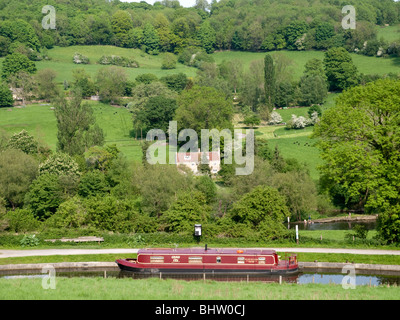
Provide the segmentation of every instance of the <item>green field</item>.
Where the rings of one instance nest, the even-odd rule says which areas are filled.
[[[352,58],[354,63],[360,72],[366,74],[374,74],[383,75],[391,72],[396,73],[400,72],[400,57],[390,58],[386,58],[370,57],[359,54],[351,53]],[[295,80],[299,80],[303,73],[306,62],[313,58],[324,59],[324,52],[320,51],[280,51],[285,55],[293,62],[291,68],[294,81]],[[249,52],[227,51],[219,52],[213,54],[215,61],[219,63],[225,60],[227,61],[235,59],[241,60],[246,70],[248,69],[252,61],[257,60],[264,59],[266,52]],[[277,52],[271,52],[272,56]]]
[[[381,39],[382,38],[389,43],[392,42],[400,40],[400,26],[396,25],[392,26],[388,26],[384,27],[380,26],[377,26],[377,39]]]
[[[57,72],[57,76],[56,81],[63,84],[63,80],[72,81],[72,70],[79,68],[84,68],[94,79],[99,69],[107,67],[96,63],[104,55],[117,55],[117,56],[133,58],[139,63],[140,68],[124,68],[130,80],[133,81],[138,75],[146,73],[154,73],[158,78],[169,74],[184,73],[191,77],[195,76],[196,72],[195,68],[185,66],[185,65],[178,63],[176,69],[168,70],[161,69],[162,59],[162,54],[156,56],[146,54],[138,49],[130,49],[111,46],[73,46],[69,47],[56,47],[48,51],[48,55],[52,60],[36,62],[39,70],[48,68],[53,69]],[[90,61],[90,65],[75,64],[71,61],[76,52],[80,53],[88,57]]]
[[[134,80],[139,75],[145,73],[153,73],[158,77],[182,72],[191,77],[195,77],[197,69],[178,63],[176,69],[166,70],[161,70],[162,55],[150,55],[145,53],[138,49],[131,49],[112,46],[72,46],[68,47],[58,47],[48,50],[48,55],[51,60],[46,60],[35,62],[39,70],[50,68],[57,72],[57,76],[56,81],[61,85],[65,80],[72,81],[72,70],[79,68],[84,68],[90,76],[95,77],[99,69],[105,67],[97,63],[100,58],[104,55],[117,55],[125,57],[131,57],[139,62],[140,68],[124,68],[130,80]],[[355,64],[361,73],[382,75],[392,72],[400,72],[400,58],[375,58],[353,53],[351,55]],[[304,67],[307,61],[313,58],[324,59],[324,51],[279,51],[288,57],[292,62],[291,68],[294,80],[299,80],[304,70]],[[252,61],[264,59],[266,52],[223,51],[213,53],[212,56],[217,63],[236,59],[242,61],[245,69],[247,71]],[[395,40],[399,38],[398,27],[378,28],[378,35],[386,39]],[[90,59],[90,65],[75,64],[71,61],[76,52],[80,53],[86,56]],[[278,52],[271,52],[272,56]],[[0,62],[5,59],[1,57]]]
[[[23,108],[4,108],[0,109],[0,129],[4,130],[11,135],[24,129],[26,130],[41,142],[49,146],[52,150],[56,150],[57,138],[57,127],[54,112],[49,105],[29,105]],[[128,136],[132,127],[132,119],[131,115],[127,109],[115,107],[97,102],[90,102],[92,107],[98,124],[103,130],[105,135],[106,144],[116,144],[118,148],[122,151],[127,158],[133,161],[140,161],[141,157],[141,148],[138,142]]]
[[[0,279],[0,299],[15,300],[84,300],[127,300],[254,300],[371,300],[396,300],[400,298],[400,287],[380,287],[359,286],[354,290],[344,290],[341,285],[307,284],[306,285],[266,283],[260,282],[249,282],[186,281],[151,279],[140,280],[107,278],[71,278],[56,277],[56,289],[43,290],[42,279]]]

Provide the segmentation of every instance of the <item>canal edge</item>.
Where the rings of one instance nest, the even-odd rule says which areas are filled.
[[[16,264],[0,265],[0,272],[5,271],[40,271],[47,267],[51,266],[57,270],[64,270],[68,271],[70,269],[93,270],[112,269],[119,270],[117,263],[113,262],[63,262],[61,263],[50,263],[28,264]],[[349,263],[314,262],[299,262],[299,272],[308,272],[312,270],[337,272],[341,272],[345,266],[353,266],[357,272],[367,271],[382,272],[400,272],[400,265],[391,265],[371,264]]]
[[[356,271],[359,272],[367,271],[370,272],[372,271],[377,272],[400,272],[400,265],[393,265],[371,264],[349,263],[341,263],[319,262],[299,262],[299,271],[306,272],[310,270],[319,270],[323,271],[327,270],[339,272],[342,272],[343,268],[349,266],[353,266]]]

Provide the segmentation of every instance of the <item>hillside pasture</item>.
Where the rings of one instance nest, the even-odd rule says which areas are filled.
[[[128,76],[128,79],[132,81],[139,75],[147,73],[152,73],[159,77],[179,73],[184,73],[190,77],[194,77],[197,69],[177,63],[176,69],[166,70],[161,69],[163,54],[155,55],[149,55],[138,49],[130,49],[111,46],[73,46],[69,47],[56,47],[48,51],[49,60],[40,61],[36,63],[39,70],[50,68],[57,72],[57,76],[56,81],[63,84],[64,80],[69,82],[73,81],[72,70],[80,68],[84,68],[89,75],[95,78],[98,70],[108,66],[98,64],[99,59],[104,55],[109,56],[113,55],[130,58],[134,58],[139,64],[140,68],[124,68]],[[73,64],[73,57],[75,53],[79,53],[89,58],[91,64]]]
[[[366,74],[373,74],[384,75],[391,72],[398,73],[400,72],[400,57],[390,57],[386,58],[370,57],[354,53],[350,53],[354,63],[360,72]],[[306,62],[314,58],[322,60],[324,59],[324,51],[278,51],[283,54],[292,61],[292,65],[290,66],[294,80],[298,81],[302,76]],[[263,59],[267,53],[265,52],[249,52],[227,51],[213,53],[213,57],[217,63],[221,63],[223,61],[238,60],[242,61],[245,70],[248,70],[252,61]],[[277,51],[269,53],[273,56],[278,53]]]
[[[53,150],[56,150],[57,140],[57,126],[55,116],[50,104],[38,104],[36,105],[29,105],[25,107],[4,108],[0,108],[0,130],[4,130],[10,135],[19,132],[24,129],[34,136],[38,140],[47,145]],[[116,144],[128,159],[132,161],[140,161],[142,154],[141,148],[139,142],[129,136],[132,126],[132,117],[128,110],[124,108],[115,107],[97,102],[86,101],[92,106],[97,123],[104,130],[106,144]]]

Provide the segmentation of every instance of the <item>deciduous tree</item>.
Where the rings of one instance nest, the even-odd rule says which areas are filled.
[[[92,110],[89,104],[85,103],[82,103],[82,99],[79,95],[75,95],[69,101],[64,98],[59,98],[55,103],[55,114],[57,121],[57,125],[58,131],[57,135],[58,141],[57,148],[59,151],[67,153],[71,155],[82,155],[86,149],[96,145],[104,145],[104,135],[102,129],[95,124],[95,118]]]
[[[341,95],[337,101],[336,107],[327,110],[319,123],[315,128],[314,135],[319,138],[318,145],[322,152],[321,156],[324,161],[322,169],[322,174],[331,190],[340,188],[345,198],[345,203],[354,203],[358,209],[368,208],[382,211],[400,203],[400,156],[398,144],[400,133],[399,107],[400,103],[400,82],[387,79],[352,88]]]

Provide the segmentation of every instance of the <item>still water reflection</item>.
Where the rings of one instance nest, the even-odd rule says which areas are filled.
[[[301,272],[297,275],[285,276],[280,277],[275,275],[273,276],[247,275],[215,275],[209,274],[205,275],[201,274],[179,275],[175,274],[167,274],[139,275],[128,272],[103,270],[104,271],[84,271],[62,272],[57,272],[56,277],[90,277],[113,278],[139,279],[154,278],[185,280],[189,281],[198,280],[231,281],[246,281],[244,282],[258,281],[266,283],[279,283],[280,281],[289,283],[306,284],[312,283],[319,284],[341,284],[345,274],[331,273],[307,272]],[[400,274],[356,274],[356,285],[367,285],[371,286],[388,285],[400,285]],[[0,278],[6,278],[10,279],[19,278],[40,278],[45,276],[44,274],[34,273],[22,273],[16,274],[15,272],[7,274],[0,274]]]

